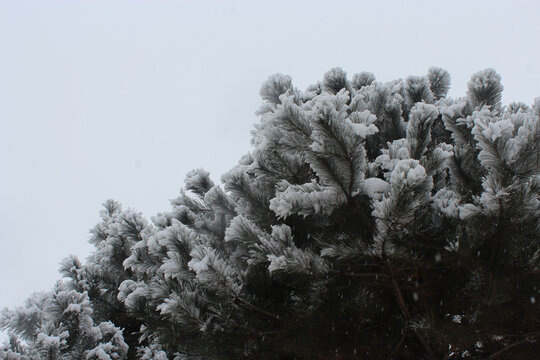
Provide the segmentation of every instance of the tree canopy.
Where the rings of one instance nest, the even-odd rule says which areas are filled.
[[[22,307],[2,311],[0,326],[10,332],[10,341],[0,348],[0,357],[11,359],[505,359],[532,359],[540,348],[540,308],[536,302],[540,292],[540,98],[531,106],[521,103],[501,104],[501,77],[491,68],[472,75],[465,97],[449,98],[450,74],[432,66],[425,75],[381,83],[370,72],[357,73],[350,80],[341,68],[330,69],[320,81],[303,91],[294,86],[289,76],[275,74],[263,83],[260,93],[263,103],[257,113],[261,119],[253,131],[251,150],[215,185],[207,171],[198,168],[188,174],[179,196],[171,202],[171,209],[149,220],[111,200],[105,202],[100,221],[91,232],[92,253],[84,263],[72,256],[61,262],[61,279],[52,291],[33,295]]]

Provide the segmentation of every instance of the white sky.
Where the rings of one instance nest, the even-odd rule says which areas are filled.
[[[330,67],[340,66],[352,76],[355,72],[372,71],[382,82],[414,74],[424,74],[429,66],[439,66],[451,71],[453,96],[463,96],[471,73],[493,66],[502,76],[504,87],[503,102],[522,101],[530,104],[540,93],[539,1],[447,1],[443,2],[379,1],[362,2],[282,1],[16,1],[0,0],[0,307],[20,304],[33,291],[50,289],[58,277],[58,261],[72,253],[84,259],[92,247],[87,243],[89,229],[97,222],[102,202],[111,197],[150,216],[167,209],[183,183],[185,173],[200,166],[210,171],[215,181],[249,150],[250,131],[258,119],[254,114],[260,103],[258,94],[261,83],[271,74],[279,72],[291,75],[295,84],[302,88],[319,80]]]

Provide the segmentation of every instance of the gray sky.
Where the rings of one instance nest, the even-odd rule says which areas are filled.
[[[149,216],[169,209],[169,200],[177,195],[187,171],[201,166],[211,172],[215,181],[249,150],[250,131],[258,119],[254,114],[260,103],[258,93],[260,85],[271,73],[291,74],[296,85],[302,88],[319,80],[330,67],[340,66],[352,76],[355,72],[371,71],[382,81],[424,73],[432,64],[449,70],[452,76],[451,96],[463,96],[471,73],[493,66],[502,76],[504,87],[503,102],[522,101],[530,104],[540,93],[539,1],[431,1],[427,2],[383,1],[371,2],[273,1],[16,1],[0,0],[0,307],[20,305],[31,292],[50,289],[58,277],[58,261],[72,253],[84,259],[92,247],[87,243],[89,229],[97,222],[102,202],[110,197]]]

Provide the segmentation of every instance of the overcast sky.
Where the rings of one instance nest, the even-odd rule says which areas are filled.
[[[187,172],[200,166],[210,171],[215,181],[249,150],[250,131],[258,119],[254,114],[260,103],[258,92],[262,82],[273,73],[286,73],[302,88],[321,79],[328,69],[339,65],[352,76],[355,72],[372,71],[381,82],[425,73],[432,64],[449,70],[452,76],[451,96],[464,96],[470,74],[490,66],[501,74],[504,86],[503,102],[520,101],[530,104],[540,93],[540,40],[540,1],[447,1],[443,2],[379,1],[362,2],[316,1],[11,1],[0,2],[0,307],[19,305],[34,291],[50,289],[58,277],[58,261],[72,253],[84,259],[89,254],[88,231],[98,220],[102,202],[110,197],[149,216],[169,209],[169,200],[177,195]]]

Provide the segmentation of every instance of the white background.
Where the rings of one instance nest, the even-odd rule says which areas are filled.
[[[302,88],[319,80],[330,67],[341,66],[350,74],[371,70],[381,82],[424,72],[433,65],[448,69],[452,76],[451,96],[464,96],[470,74],[490,66],[501,73],[505,89],[502,102],[521,101],[529,104],[540,94],[539,1],[447,1],[443,2],[381,1],[360,2],[282,1],[4,1],[0,1],[0,307],[20,305],[31,292],[50,289],[58,277],[58,261],[72,253],[84,258],[89,254],[88,231],[98,220],[102,202],[110,197],[149,216],[169,209],[169,200],[177,195],[187,171],[200,166],[210,171],[215,181],[249,150],[250,130],[258,120],[254,113],[259,105],[259,86],[269,75],[278,72],[291,75],[296,85]]]

